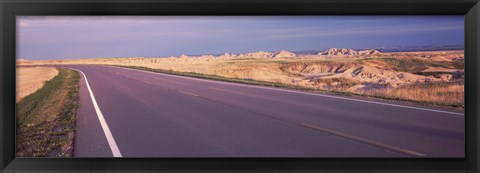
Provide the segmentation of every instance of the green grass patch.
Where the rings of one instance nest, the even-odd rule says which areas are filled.
[[[73,142],[75,126],[75,116],[78,104],[78,100],[79,80],[80,76],[78,72],[66,69],[59,69],[59,74],[52,79],[46,82],[42,88],[21,100],[16,106],[17,146],[16,152],[18,157],[68,157],[73,155]]]

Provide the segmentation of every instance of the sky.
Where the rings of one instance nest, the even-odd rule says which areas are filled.
[[[32,60],[82,58],[109,57],[156,56],[169,56],[231,53],[241,53],[259,51],[272,51],[287,50],[291,51],[306,50],[321,50],[335,47],[340,48],[372,48],[390,46],[464,45],[464,16],[18,16],[17,21],[17,57]]]

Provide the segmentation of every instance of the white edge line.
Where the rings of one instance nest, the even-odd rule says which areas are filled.
[[[84,77],[90,96],[94,107],[98,118],[103,130],[110,148],[114,157],[122,157],[122,155],[118,147],[112,134],[104,117],[97,103],[86,76],[83,72],[77,69],[72,68],[68,67],[69,68],[77,71],[81,73]]]
[[[318,96],[332,98],[361,102],[368,103],[383,105],[391,106],[396,107],[407,108],[426,111],[436,112],[448,114],[460,115],[464,116],[464,113],[451,112],[447,111],[438,110],[425,108],[409,106],[386,103],[371,101],[356,99],[343,97],[326,95],[313,93],[297,91],[278,88],[265,87],[261,86],[248,85],[244,84],[232,83],[220,81],[210,80],[190,77],[173,75],[161,73],[147,71],[115,66],[110,66],[108,67],[112,67],[124,69],[136,71],[150,73],[154,74],[161,75],[176,77],[190,79],[202,81],[212,82],[226,84],[240,86],[248,87],[265,89],[272,90],[289,92],[294,93],[298,93],[302,94]]]

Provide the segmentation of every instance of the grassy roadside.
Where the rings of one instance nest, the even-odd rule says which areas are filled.
[[[203,74],[190,72],[181,72],[168,70],[158,69],[154,69],[146,67],[134,66],[130,66],[112,65],[114,66],[128,68],[147,71],[161,73],[174,75],[190,77],[213,80],[229,82],[238,83],[248,84],[253,85],[268,86],[273,87],[288,88],[292,89],[309,90],[313,90],[315,89],[300,86],[281,84],[283,83],[279,83],[260,81],[249,79],[231,78],[214,75]]]
[[[300,86],[290,85],[278,83],[259,81],[248,79],[230,78],[219,76],[188,72],[179,72],[175,71],[158,69],[154,69],[146,67],[135,66],[131,66],[111,65],[114,66],[135,69],[153,72],[175,75],[213,80],[229,82],[240,83],[254,85],[266,86],[299,90],[304,91],[320,93],[325,94],[332,94],[344,96],[351,96],[363,98],[374,99],[380,99],[386,101],[392,102],[396,102],[400,101],[405,102],[427,106],[432,106],[445,108],[449,109],[462,110],[464,109],[464,104],[447,104],[439,102],[422,100],[416,100],[407,98],[403,98],[394,94],[378,93],[365,93],[365,94],[349,92],[347,91],[326,90],[311,88]],[[426,92],[431,91],[431,88],[425,88],[421,91]],[[416,88],[420,86],[413,85],[406,89]]]
[[[78,72],[67,69],[59,69],[59,74],[52,79],[46,82],[42,88],[21,100],[16,106],[17,145],[16,154],[17,157],[71,157],[73,153],[73,142],[75,126],[75,116],[79,98],[78,99],[79,82],[80,76]]]

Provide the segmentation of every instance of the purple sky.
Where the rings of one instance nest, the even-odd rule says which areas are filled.
[[[183,17],[165,16],[121,17],[94,16],[90,17],[82,16],[23,16],[17,18],[17,57],[34,60],[41,59],[57,59],[103,57],[156,56],[177,56],[183,54],[196,55],[200,54],[237,53],[258,51],[301,50],[316,50],[334,47],[361,48],[371,48],[387,46],[457,45],[464,45],[464,16],[458,16],[290,16],[263,16],[227,17],[187,16]]]

